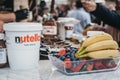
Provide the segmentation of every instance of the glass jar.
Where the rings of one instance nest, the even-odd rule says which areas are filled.
[[[53,36],[57,35],[58,31],[57,33],[57,25],[55,20],[51,17],[50,19],[47,19],[43,21],[43,33],[42,34],[46,36]]]
[[[2,68],[6,66],[7,60],[6,51],[6,47],[4,39],[4,34],[2,33],[0,33],[0,68]]]

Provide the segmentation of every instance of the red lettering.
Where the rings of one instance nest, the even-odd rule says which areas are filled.
[[[21,36],[20,39],[21,44],[23,41]]]
[[[54,29],[54,26],[44,26],[44,29]]]
[[[23,37],[21,35],[20,40],[21,43],[26,42],[31,42],[40,41],[40,36],[37,34],[35,34],[32,36],[27,35]]]
[[[35,34],[35,41],[40,41],[40,36],[37,34]]]
[[[35,37],[33,36],[30,37],[30,42],[34,42],[35,41]]]
[[[29,35],[25,36],[26,38],[26,42],[29,42]]]
[[[21,43],[26,42],[26,37],[20,37],[20,41]]]

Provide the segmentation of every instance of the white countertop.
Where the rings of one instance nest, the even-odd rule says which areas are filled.
[[[34,69],[30,70],[20,71],[14,71],[9,68],[4,68],[0,69],[0,80],[47,80],[47,77],[44,76],[48,75],[49,77],[49,75],[51,72],[50,73],[51,69],[51,65],[49,61],[47,60],[41,60],[40,59],[39,68]]]
[[[119,67],[116,71],[104,72],[96,73],[86,74],[78,75],[68,76],[56,70],[53,71],[52,69],[52,65],[49,60],[40,60],[39,66],[40,67],[33,70],[21,71],[13,71],[9,68],[6,68],[0,69],[0,80],[120,80],[120,69]]]

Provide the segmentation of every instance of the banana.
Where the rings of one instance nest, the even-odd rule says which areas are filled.
[[[109,40],[113,40],[112,36],[110,34],[106,33],[100,33],[102,34],[97,34],[92,36],[88,38],[83,42],[82,47],[86,47],[92,44],[100,41]]]
[[[109,49],[114,50],[118,49],[118,45],[116,41],[112,40],[107,40],[103,41],[97,42],[85,48],[82,48],[80,51],[79,49],[79,53],[78,51],[75,55],[78,59],[82,54],[89,52],[97,51],[101,50],[105,50]]]
[[[85,51],[88,52],[100,50],[111,49],[115,49],[113,50],[118,49],[118,45],[116,41],[112,40],[104,40],[106,41],[101,41],[93,44],[87,47],[86,47]]]
[[[100,50],[102,51],[98,51],[90,52],[80,56],[79,58],[85,57],[89,57],[95,59],[109,58],[115,58],[119,56],[119,51],[117,50]]]

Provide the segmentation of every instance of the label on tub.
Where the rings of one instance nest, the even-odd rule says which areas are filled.
[[[66,30],[66,34],[65,32],[66,36],[66,38],[70,38],[72,36],[73,32],[73,30]]]
[[[15,36],[15,42],[18,43],[22,43],[33,42],[40,41],[40,36],[37,34],[33,34],[35,35],[31,35],[19,36]]]
[[[43,33],[43,35],[56,35],[57,33],[57,27],[55,26],[44,26]]]
[[[6,48],[0,48],[0,63],[6,63]]]
[[[6,39],[7,48],[8,46],[11,50],[11,48],[14,49],[12,48],[17,49],[25,49],[23,48],[27,49],[31,48],[34,49],[35,48],[39,48],[40,44],[40,38],[41,40],[40,35],[42,33],[38,32],[33,32],[35,31],[31,32],[16,32],[18,33],[10,32],[6,32],[6,37],[7,41]]]

